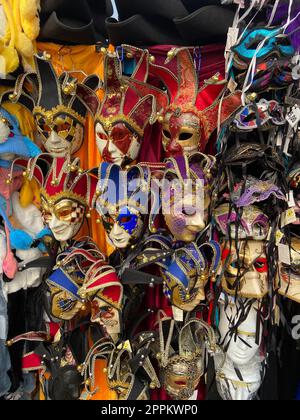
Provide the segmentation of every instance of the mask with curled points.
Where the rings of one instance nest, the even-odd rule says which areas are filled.
[[[124,167],[132,163],[137,160],[142,144],[143,139],[147,127],[155,123],[157,116],[157,111],[168,105],[168,99],[166,93],[146,83],[145,82],[148,76],[149,58],[149,51],[136,50],[132,47],[132,51],[131,55],[138,54],[139,55],[133,77],[126,77],[122,75],[122,63],[117,54],[109,52],[106,55],[104,61],[104,90],[105,96],[99,107],[95,120],[96,143],[103,161],[109,163],[118,165]],[[124,46],[125,50],[131,47]]]
[[[176,58],[178,72],[174,74],[164,67],[151,64],[151,71],[161,79],[167,88],[171,101],[170,105],[164,108],[159,116],[159,120],[162,124],[163,146],[167,157],[176,157],[184,155],[189,155],[196,152],[204,152],[212,133],[218,128],[218,123],[222,124],[233,114],[237,111],[241,104],[241,96],[239,92],[226,96],[226,83],[220,74],[213,75],[200,86],[198,75],[196,71],[193,59],[188,48],[174,48],[168,54],[167,63]],[[221,105],[220,100],[224,92],[224,96]]]
[[[209,279],[214,280],[221,263],[221,247],[216,241],[211,241],[198,246],[194,242],[176,251],[168,265],[161,270],[164,280],[164,293],[170,300],[173,305],[186,312],[192,312],[205,298],[205,287]]]
[[[204,358],[206,344],[211,351],[216,351],[216,339],[213,330],[205,322],[196,319],[192,319],[184,324],[179,333],[178,344],[178,351],[174,350],[176,343],[172,343],[174,347],[165,345],[173,334],[174,321],[171,320],[168,338],[164,337],[162,330],[162,322],[160,322],[160,351],[157,356],[160,368],[160,373],[162,381],[162,386],[171,398],[179,400],[188,400],[197,388],[204,372]]]

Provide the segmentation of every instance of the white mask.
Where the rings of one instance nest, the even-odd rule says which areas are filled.
[[[49,223],[49,227],[53,234],[53,235],[57,241],[62,242],[66,242],[71,239],[74,238],[79,231],[81,227],[82,223],[82,221],[76,224],[70,224],[69,222],[59,221],[53,213],[51,221]]]

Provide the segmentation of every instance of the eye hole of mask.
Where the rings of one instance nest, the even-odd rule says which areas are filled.
[[[256,270],[257,271],[261,273],[266,272],[267,272],[268,269],[267,262],[266,258],[260,258],[255,261],[254,266]]]
[[[50,134],[52,130],[51,127],[45,124],[39,124],[39,127],[40,129],[43,133],[45,137],[48,137]]]
[[[119,220],[119,221],[121,224],[125,224],[131,221],[132,217],[133,216],[122,216]]]
[[[195,215],[196,213],[196,209],[193,207],[184,207],[182,210],[182,214],[188,217],[191,217]]]
[[[46,223],[50,222],[52,218],[52,216],[51,212],[47,211],[43,211],[42,215],[44,220],[45,220]]]
[[[257,236],[258,235],[261,236],[266,233],[266,227],[260,223],[255,223],[253,226],[253,230]]]
[[[171,133],[167,130],[163,130],[163,134],[166,138],[171,139]]]
[[[62,124],[59,124],[57,127],[57,132],[68,131],[71,129],[71,124],[66,122]]]
[[[66,218],[72,214],[73,210],[72,208],[64,208],[62,209],[57,212],[60,219],[61,218],[63,219]]]
[[[192,133],[185,132],[187,133],[181,133],[179,137],[180,142],[181,141],[185,141],[190,139],[194,136],[193,135]]]
[[[248,48],[246,49],[253,50],[257,50],[257,49],[261,43],[264,39],[265,38],[261,36],[257,36],[257,37],[248,43],[246,47]]]

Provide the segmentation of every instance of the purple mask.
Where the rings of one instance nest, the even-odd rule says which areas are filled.
[[[176,240],[188,243],[194,241],[199,233],[205,229],[208,221],[208,210],[210,205],[212,190],[212,173],[215,166],[215,158],[200,153],[196,153],[188,157],[184,156],[173,158],[167,160],[163,183],[162,194],[163,214],[167,225],[170,231]]]
[[[270,224],[269,219],[259,208],[252,206],[245,207],[240,218],[234,209],[230,210],[230,204],[223,204],[214,211],[214,218],[219,229],[224,236],[228,237],[228,233],[232,239],[236,239],[236,231],[238,228],[238,239],[243,240],[243,239],[266,240],[268,235]]]
[[[249,176],[246,181],[245,189],[243,181],[235,186],[234,191],[231,195],[231,199],[237,207],[246,207],[253,204],[262,202],[268,200],[272,196],[276,197],[277,199],[282,201],[286,201],[286,198],[282,191],[276,185],[269,181],[263,181]]]

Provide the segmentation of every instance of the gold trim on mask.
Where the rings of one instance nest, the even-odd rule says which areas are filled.
[[[34,108],[33,112],[33,116],[36,118],[39,114],[40,115],[45,118],[46,125],[47,124],[52,124],[55,116],[62,113],[70,115],[82,125],[84,126],[85,124],[86,119],[79,114],[71,108],[64,105],[58,105],[57,107],[50,109],[52,110],[47,110],[39,106]]]
[[[48,195],[46,191],[43,189],[41,189],[41,199],[44,199],[45,204],[49,207],[54,208],[58,202],[64,199],[69,200],[75,201],[79,203],[85,207],[88,207],[85,198],[71,191],[63,191],[52,196]],[[43,207],[43,200],[41,203]]]
[[[111,116],[106,118],[97,118],[95,124],[100,123],[108,133],[110,135],[114,125],[119,122],[119,123],[123,123],[131,128],[142,138],[144,134],[144,129],[138,126],[138,124],[133,120],[129,117],[127,117],[124,115],[119,115],[115,116]]]

